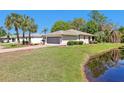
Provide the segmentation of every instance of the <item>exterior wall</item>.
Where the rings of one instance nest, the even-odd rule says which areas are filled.
[[[20,43],[22,43],[23,39],[24,38],[20,38]],[[17,37],[15,40],[15,43],[17,43]],[[26,40],[26,39],[25,38],[25,40]]]
[[[15,43],[12,39],[12,38],[8,41],[11,43]],[[16,40],[16,39],[15,38],[15,40]]]
[[[67,42],[71,40],[74,41],[83,41],[84,44],[89,44],[89,37],[90,37],[90,41],[92,41],[92,37],[91,36],[85,36],[81,35],[80,37],[78,36],[64,36],[63,35],[61,44],[63,45],[67,45]],[[79,40],[79,38],[80,38],[80,39]]]
[[[31,41],[33,44],[38,43],[42,43],[42,38],[32,38]]]
[[[92,36],[90,37],[90,41],[93,41]]]
[[[84,44],[89,44],[89,36],[85,36],[81,35],[80,37],[80,41],[83,41]]]
[[[43,38],[31,38],[31,43],[34,44],[38,44],[42,43]],[[23,39],[24,38],[20,38],[20,42],[22,43]],[[16,37],[15,43],[17,43],[17,39]],[[28,38],[27,39],[28,41]],[[26,42],[26,39],[25,40]]]
[[[73,41],[78,41],[79,39],[79,37],[77,36],[71,36],[67,35],[69,36],[64,36],[63,35],[61,44],[63,45],[67,45],[67,42],[72,40]]]

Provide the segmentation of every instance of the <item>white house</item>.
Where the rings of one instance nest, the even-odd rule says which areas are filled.
[[[42,43],[43,38],[41,34],[31,34],[31,43],[34,44],[38,44]],[[28,41],[29,39],[29,35],[27,33],[25,36],[25,41]],[[23,40],[23,35],[19,35],[20,41],[21,43]],[[15,42],[17,42],[17,38],[16,37]]]
[[[43,38],[41,34],[31,34],[31,43],[34,44],[38,44],[42,43]],[[9,42],[12,43],[17,43],[17,39],[16,35],[10,35],[9,39],[10,37]],[[8,40],[7,36],[2,37],[0,38],[0,42],[7,42]],[[27,41],[29,40],[29,35],[27,33],[25,36],[25,39],[23,40]],[[20,41],[22,44],[23,39],[23,35],[19,35]]]
[[[75,30],[71,29],[69,30],[63,31],[63,30],[50,33],[46,35],[46,40],[47,44],[54,44],[67,45],[67,42],[70,41],[83,41],[84,44],[88,44],[91,40],[92,42],[92,39],[93,35],[88,33]]]

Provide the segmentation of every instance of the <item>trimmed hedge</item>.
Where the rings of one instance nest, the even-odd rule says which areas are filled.
[[[83,45],[83,41],[69,41],[68,40],[67,45]]]

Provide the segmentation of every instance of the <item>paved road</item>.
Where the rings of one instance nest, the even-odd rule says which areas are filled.
[[[1,46],[0,49],[0,53],[12,52],[17,51],[25,50],[29,50],[32,49],[30,50],[35,49],[42,48],[52,46],[58,46],[56,45],[34,45],[36,46],[31,46],[18,48],[5,49],[4,50]]]

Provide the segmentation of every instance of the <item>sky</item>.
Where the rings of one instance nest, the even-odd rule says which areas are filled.
[[[11,13],[16,13],[24,15],[27,15],[33,18],[34,18],[34,19],[38,26],[38,31],[36,32],[40,33],[41,33],[41,32],[44,27],[47,28],[48,28],[48,32],[50,32],[51,28],[55,22],[59,20],[70,21],[74,19],[75,18],[82,18],[86,20],[86,21],[90,20],[89,15],[89,13],[92,11],[88,10],[0,10],[0,26],[3,26],[4,28],[4,23],[7,15],[9,15]],[[110,20],[119,26],[124,26],[124,11],[122,10],[102,10],[98,11],[100,12],[106,16]],[[14,29],[12,29],[11,32],[14,33],[15,33]],[[21,34],[21,29],[20,32]]]

